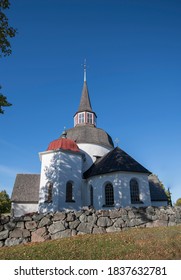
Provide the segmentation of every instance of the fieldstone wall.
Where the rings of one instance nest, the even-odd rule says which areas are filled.
[[[0,247],[9,246],[31,242],[42,242],[46,240],[53,240],[65,237],[69,237],[82,234],[92,234],[115,232],[125,230],[134,227],[147,227],[170,226],[181,224],[181,207],[150,207],[144,208],[132,208],[128,207],[115,210],[101,210],[97,211],[93,209],[85,209],[75,212],[72,211],[68,212],[62,212],[50,213],[45,215],[36,213],[23,216],[24,217],[15,218],[5,215],[0,215]]]

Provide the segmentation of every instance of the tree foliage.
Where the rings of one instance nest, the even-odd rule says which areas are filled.
[[[11,45],[9,39],[15,36],[17,31],[17,30],[10,26],[9,25],[8,19],[6,15],[5,14],[5,10],[10,8],[10,4],[9,0],[0,0],[0,57],[10,55],[12,51],[11,49]]]
[[[11,206],[11,202],[9,196],[5,190],[1,191],[0,192],[0,213],[6,213],[10,212]]]
[[[181,198],[178,198],[175,204],[175,206],[181,206]]]
[[[0,58],[2,58],[4,56],[8,56],[12,53],[11,46],[9,39],[15,36],[17,32],[17,30],[9,25],[9,22],[7,17],[5,13],[7,9],[11,8],[10,7],[10,3],[9,0],[0,0]],[[4,114],[4,110],[1,108],[5,106],[10,106],[12,105],[8,102],[6,97],[0,93],[0,114]]]
[[[0,93],[0,114],[3,114],[4,112],[5,111],[1,108],[4,107],[11,106],[12,104],[8,102],[6,96],[5,96]]]

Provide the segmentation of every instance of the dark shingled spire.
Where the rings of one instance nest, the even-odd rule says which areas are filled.
[[[93,112],[92,109],[90,100],[88,90],[87,83],[88,82],[84,81],[83,90],[82,89],[82,94],[79,107],[78,112],[88,111],[89,112]]]

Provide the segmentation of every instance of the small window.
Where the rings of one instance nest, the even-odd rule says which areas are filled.
[[[52,202],[52,198],[53,188],[53,183],[49,181],[46,183],[46,189],[45,202],[50,203]]]
[[[84,115],[84,113],[79,113],[78,117],[79,119],[78,120],[79,125],[80,124],[85,122]]]
[[[140,196],[139,189],[139,185],[136,179],[131,179],[130,184],[130,188],[131,202],[132,204],[136,203],[140,203]]]
[[[66,202],[75,202],[73,199],[73,183],[69,181],[68,183],[67,181],[66,188]]]
[[[108,183],[105,187],[105,203],[106,205],[104,206],[114,206],[114,192],[112,184]]]
[[[91,113],[87,113],[87,123],[92,124],[93,124],[93,114]]]
[[[90,206],[93,206],[94,203],[93,198],[93,186],[91,184],[90,189]]]

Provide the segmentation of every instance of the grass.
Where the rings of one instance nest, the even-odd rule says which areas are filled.
[[[19,245],[12,247],[6,247],[0,248],[0,259],[16,260],[20,259],[29,260],[85,260],[112,260],[118,259],[127,260],[135,259],[139,260],[172,259],[181,259],[181,226],[174,226],[172,227],[148,228],[136,228],[117,233],[90,235],[81,235],[69,238],[60,239],[55,241],[48,241],[41,243],[31,243],[24,245]]]

